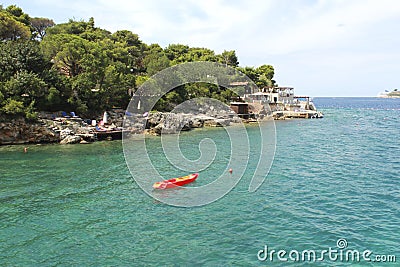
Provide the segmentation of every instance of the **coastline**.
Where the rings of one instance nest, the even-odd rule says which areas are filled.
[[[48,112],[40,112],[39,117],[37,121],[29,121],[23,118],[14,118],[7,120],[3,119],[0,123],[0,145],[48,144],[48,143],[71,144],[87,144],[98,141],[111,140],[119,140],[123,138],[123,135],[138,134],[144,134],[158,136],[162,134],[175,134],[181,131],[190,131],[198,128],[215,127],[226,127],[240,123],[252,123],[260,121],[273,120],[287,120],[299,118],[306,119],[315,118],[306,111],[271,111],[267,114],[261,113],[249,113],[246,117],[241,117],[227,106],[208,105],[200,112],[191,111],[191,113],[152,112],[148,114],[131,114],[122,109],[118,109],[107,111],[108,122],[104,123],[103,118],[98,115],[95,120],[89,119],[83,119],[77,116],[65,116],[65,112],[59,112],[56,114]]]
[[[123,111],[108,111],[109,117],[109,123],[105,124],[101,129],[96,125],[90,125],[88,120],[84,120],[80,118],[62,117],[51,118],[51,114],[42,113],[38,120],[34,122],[21,118],[14,118],[7,121],[0,122],[0,145],[51,144],[49,143],[70,144],[84,144],[106,140],[115,140],[122,139],[122,133],[127,132],[134,134],[145,134],[158,136],[162,133],[171,134],[177,133],[181,131],[189,131],[197,128],[210,127],[224,127],[232,124],[241,122],[242,120],[234,114],[224,113],[220,111],[215,112],[220,115],[210,114],[180,114],[160,112],[152,113],[145,117],[142,115],[135,115],[128,119]]]
[[[125,132],[131,134],[143,134],[158,136],[162,134],[173,134],[182,131],[190,131],[198,128],[215,127],[225,127],[239,123],[250,123],[272,119],[277,120],[288,120],[300,118],[306,118],[310,119],[314,117],[306,114],[297,114],[295,118],[287,111],[275,111],[259,113],[258,114],[253,110],[244,118],[237,114],[229,106],[207,105],[200,111],[191,110],[187,113],[150,112],[149,114],[131,114],[122,109],[107,110],[108,122],[102,126],[97,126],[102,120],[104,116],[96,116],[95,119],[83,119],[77,116],[63,116],[64,112],[40,112],[38,121],[34,122],[21,118],[16,118],[5,121],[3,117],[0,123],[0,146],[7,145],[46,144],[52,143],[65,144],[86,144],[98,141],[109,140],[120,140]]]

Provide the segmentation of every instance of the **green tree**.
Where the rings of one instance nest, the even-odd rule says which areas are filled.
[[[275,84],[274,83],[272,79],[274,75],[274,70],[273,66],[269,65],[260,65],[256,70],[256,71],[258,74],[258,79],[256,82],[256,83],[259,88],[271,87]]]
[[[46,31],[47,35],[55,35],[60,34],[75,35],[89,41],[99,41],[105,38],[110,38],[111,34],[109,31],[95,27],[94,20],[93,18],[90,18],[88,22],[82,20],[78,21],[71,19],[66,23],[58,24],[54,26],[47,29]]]
[[[265,75],[266,78],[270,80],[272,80],[274,75],[274,70],[273,66],[269,65],[260,65],[256,70],[259,75]]]
[[[13,16],[7,12],[0,10],[0,41],[14,40],[23,39],[29,39],[31,35],[30,29],[28,26],[23,23],[19,21]]]
[[[136,77],[135,83],[135,87],[138,88],[144,84],[148,79],[149,81],[149,77],[147,76],[136,76],[135,79]]]
[[[78,36],[69,34],[59,34],[47,36],[41,43],[41,46],[44,53],[48,60],[51,60],[54,64],[54,66],[60,70],[60,72],[68,76],[69,77],[73,77],[79,75],[83,71],[82,66],[82,61],[88,50],[90,50],[88,41]]]
[[[94,18],[78,21],[71,19],[67,22],[55,25],[51,19],[43,18],[31,18],[17,6],[13,5],[3,9],[0,5],[0,112],[10,114],[24,114],[28,118],[34,118],[37,110],[74,110],[78,112],[96,114],[115,106],[122,107],[126,106],[133,91],[147,81],[151,83],[151,76],[169,66],[185,62],[204,61],[219,62],[226,66],[232,66],[242,71],[261,87],[274,86],[274,68],[269,65],[263,65],[257,68],[251,67],[240,68],[236,52],[226,50],[218,55],[211,49],[195,47],[179,44],[170,44],[165,50],[157,44],[147,45],[140,40],[138,35],[130,31],[120,30],[112,34],[107,30],[96,27]],[[169,110],[187,99],[197,97],[212,97],[227,102],[232,98],[232,92],[213,84],[217,80],[227,85],[230,81],[221,81],[222,77],[210,77],[210,83],[186,84],[179,86],[164,96],[155,107],[160,110]],[[164,81],[155,85],[155,94],[169,82]],[[178,77],[183,84],[191,78],[188,73],[185,77]],[[199,74],[203,76],[208,75],[209,69],[202,69]]]
[[[87,30],[92,28],[90,24],[91,23],[86,22],[82,20],[80,21],[76,21],[72,19],[70,19],[67,23],[63,23],[55,25],[55,26],[48,29],[47,32],[48,35],[62,34],[66,34],[79,35],[83,33]]]
[[[248,77],[254,82],[256,83],[257,82],[259,77],[259,73],[257,71],[254,67],[247,66],[245,67],[240,67],[237,69]]]
[[[47,92],[47,85],[37,74],[30,72],[24,71],[20,71],[16,75],[6,82],[4,84],[3,89],[3,93],[6,97],[15,99],[23,103],[27,107],[31,102],[35,101],[43,101],[44,97]]]
[[[15,5],[10,5],[4,10],[13,16],[16,20],[22,23],[26,26],[29,27],[30,25],[30,18],[28,14],[24,13],[22,9],[19,7]]]
[[[47,102],[46,104],[49,109],[51,110],[53,106],[57,106],[56,107],[62,104],[62,99],[60,91],[55,88],[56,87],[51,87],[48,92],[47,99],[46,97]]]
[[[269,65],[262,65],[256,68],[252,67],[237,68],[240,71],[251,79],[259,88],[270,87],[274,86],[276,82],[272,79],[274,75],[274,70],[273,66]]]
[[[24,70],[30,72],[36,73],[40,75],[47,69],[50,67],[49,62],[46,61],[40,49],[38,42],[34,41],[26,41],[21,40],[15,41],[0,42],[0,81],[6,81],[17,73]]]
[[[143,44],[142,43],[140,40],[138,35],[131,32],[132,31],[124,30],[119,30],[112,34],[111,39],[116,42],[124,43],[129,47],[139,47]]]
[[[4,106],[8,105],[3,111],[8,114],[11,114],[12,107],[16,107],[17,112],[14,114],[19,114],[19,103],[22,103],[26,117],[34,118],[36,109],[41,110],[45,108],[47,101],[46,97],[48,85],[46,81],[50,76],[48,70],[50,66],[41,53],[38,42],[34,41],[25,41],[19,40],[17,41],[8,41],[0,43],[0,90],[2,95],[8,102],[1,104]]]
[[[42,40],[46,34],[46,29],[55,25],[54,21],[50,19],[46,18],[42,18],[36,17],[35,18],[31,18],[31,24],[33,31],[32,33],[34,38],[36,38],[40,40]]]
[[[24,108],[25,110],[23,103],[20,101],[15,100],[10,98],[6,99],[4,104],[1,109],[2,112],[8,115],[20,115],[24,114]]]
[[[69,98],[69,103],[82,110],[86,109],[92,111],[103,109],[103,110],[113,106],[124,106],[129,100],[128,90],[132,90],[135,86],[135,73],[139,72],[141,67],[137,65],[143,55],[143,51],[146,47],[139,39],[137,35],[129,31],[117,31],[116,33],[107,35],[104,30],[94,27],[94,20],[90,19],[87,23],[82,21],[78,22],[74,21],[53,27],[41,43],[43,49],[48,59],[53,61],[55,66],[61,74],[65,75],[71,84],[72,92]]]
[[[273,85],[273,84],[272,80],[268,79],[267,75],[263,74],[262,73],[259,77],[258,81],[256,83],[259,88],[265,88],[272,87]]]
[[[225,66],[237,67],[239,64],[238,59],[234,50],[228,51],[224,50],[224,52],[220,55],[218,56],[219,60],[217,60],[221,63],[227,65]]]
[[[189,46],[180,44],[170,44],[164,51],[169,60],[173,62],[173,64],[178,64],[184,62],[185,62],[186,58],[185,57],[189,50]]]
[[[146,72],[148,76],[151,76],[164,69],[170,66],[171,64],[170,60],[168,58],[162,48],[158,45],[154,44],[150,46],[148,51],[146,51],[146,55],[144,59],[144,64],[146,68]]]
[[[204,61],[208,61],[217,62],[217,56],[216,56],[214,51],[210,49],[204,48],[190,48],[185,58],[185,62]]]
[[[111,52],[111,56],[114,61],[119,61],[125,63],[127,70],[131,73],[139,74],[146,71],[145,70],[143,59],[145,55],[144,52],[146,49],[146,45],[140,41],[138,35],[126,30],[118,31],[112,34],[110,41],[114,44],[110,48]]]

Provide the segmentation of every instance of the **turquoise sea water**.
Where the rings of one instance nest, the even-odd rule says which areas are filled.
[[[273,260],[259,261],[257,254],[261,249],[293,251],[338,249],[337,240],[346,239],[348,250],[372,251],[371,259],[378,255],[394,255],[398,263],[330,260],[327,256],[317,264],[323,266],[347,265],[366,266],[398,266],[400,259],[400,99],[352,98],[317,98],[314,102],[325,114],[325,119],[276,121],[277,145],[275,159],[269,175],[261,187],[254,194],[247,191],[251,175],[250,170],[232,191],[220,200],[205,206],[193,208],[178,208],[169,206],[153,199],[143,192],[132,178],[125,162],[120,141],[100,142],[88,145],[28,145],[28,153],[23,153],[23,146],[0,146],[0,266],[276,266],[310,266],[309,261],[283,262],[278,260],[275,253]],[[221,148],[210,168],[201,172],[197,183],[209,182],[210,177],[225,170],[228,160],[226,152],[230,145],[224,129],[201,129],[182,134],[180,138],[188,157],[194,159],[200,155],[197,149],[199,140],[209,136]],[[157,162],[157,167],[169,177],[177,174],[163,157],[159,138],[148,139],[147,145],[151,158]],[[257,127],[248,126],[249,135],[253,137],[251,144],[251,160],[256,158]],[[255,168],[256,164],[251,162],[249,168]]]

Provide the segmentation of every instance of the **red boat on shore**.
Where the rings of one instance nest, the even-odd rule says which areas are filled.
[[[154,189],[165,189],[178,187],[192,182],[196,180],[198,176],[198,173],[194,173],[186,176],[181,177],[154,183],[153,186]]]

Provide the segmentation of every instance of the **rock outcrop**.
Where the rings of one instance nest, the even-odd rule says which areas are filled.
[[[220,106],[213,103],[206,103],[201,106],[196,106],[198,103],[193,103],[189,108],[185,107],[181,110],[178,109],[175,113],[166,113],[160,112],[141,114],[129,114],[129,118],[124,110],[115,110],[108,112],[109,120],[114,128],[120,131],[123,129],[131,134],[138,134],[142,133],[154,135],[169,134],[173,134],[190,130],[194,128],[209,127],[223,127],[228,126],[232,123],[237,123],[242,121],[234,112],[225,106]],[[0,124],[0,145],[32,143],[50,143],[59,142],[63,144],[85,143],[95,141],[96,137],[99,133],[95,131],[95,127],[91,125],[91,120],[85,121],[78,117],[69,118],[61,117],[55,118],[49,114],[42,112],[39,121],[35,122],[27,121],[23,118],[3,120]],[[97,121],[102,119],[99,117]]]
[[[59,141],[59,134],[52,130],[47,127],[44,123],[38,122],[29,122],[22,118],[12,119],[10,121],[6,121],[0,122],[0,145],[14,144],[35,143],[51,143]]]
[[[59,144],[73,144],[80,143],[82,139],[80,136],[76,135],[71,135],[67,136],[59,142],[61,143]]]
[[[240,118],[230,113],[221,113],[217,116],[212,116],[201,114],[173,113],[164,113],[158,112],[149,114],[145,118],[137,115],[133,115],[125,122],[124,129],[133,133],[142,133],[143,131],[147,134],[155,135],[179,133],[181,131],[187,131],[194,128],[211,127],[223,127],[228,126],[232,123],[236,123],[241,122]]]

